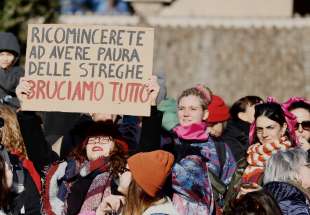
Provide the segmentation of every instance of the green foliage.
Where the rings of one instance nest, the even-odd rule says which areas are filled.
[[[58,15],[59,7],[59,0],[0,0],[0,31],[11,32],[15,34],[19,39],[21,43],[22,53],[26,53],[25,52],[27,33],[27,25],[30,20],[40,20],[40,23],[55,23],[57,19]]]

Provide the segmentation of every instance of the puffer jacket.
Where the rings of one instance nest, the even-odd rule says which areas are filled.
[[[277,202],[280,208],[283,215],[309,215],[310,213],[310,207],[309,200],[304,192],[301,191],[298,187],[293,185],[289,183],[281,182],[270,182],[263,186],[265,190],[269,191]]]

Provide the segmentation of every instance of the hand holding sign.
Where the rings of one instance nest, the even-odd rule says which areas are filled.
[[[159,85],[157,76],[153,75],[150,79],[149,78],[146,85],[146,89],[149,95],[149,98],[151,102],[151,105],[154,106],[156,105],[156,100],[158,96],[160,88],[160,85]]]
[[[21,78],[18,85],[16,89],[16,93],[18,100],[19,98],[20,103],[24,102],[22,101],[24,100],[31,94],[32,90],[31,88],[32,88],[31,84],[26,80],[23,78]]]

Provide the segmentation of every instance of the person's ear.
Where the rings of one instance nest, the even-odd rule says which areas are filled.
[[[204,110],[203,116],[203,120],[206,121],[207,121],[209,115],[209,111],[208,110]]]

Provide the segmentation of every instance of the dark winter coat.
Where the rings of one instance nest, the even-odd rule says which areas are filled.
[[[264,185],[264,189],[269,191],[277,202],[280,208],[283,215],[308,215],[310,214],[310,210],[309,199],[308,200],[305,193],[304,193],[299,189],[295,186],[291,184],[283,182],[271,182]]]
[[[43,112],[42,116],[42,120],[44,129],[44,133],[47,141],[48,141],[50,145],[52,145],[62,136],[72,129],[79,119],[81,115],[80,113],[57,112],[56,112]]]
[[[2,69],[4,68],[0,68],[0,99],[2,103],[5,103],[9,105],[14,108],[16,108],[20,106],[18,99],[16,97],[15,90],[19,82],[20,76],[21,78],[24,74],[24,70],[19,66],[14,65],[7,70]],[[6,51],[11,53],[15,55],[15,61],[12,63],[14,64],[17,62],[20,56],[20,48],[17,39],[12,33],[0,32],[0,52],[2,51]]]
[[[242,158],[246,157],[246,152],[249,146],[249,136],[250,124],[241,120],[229,120],[225,129],[222,137],[224,141],[230,148],[234,156],[236,161],[238,161]]]

